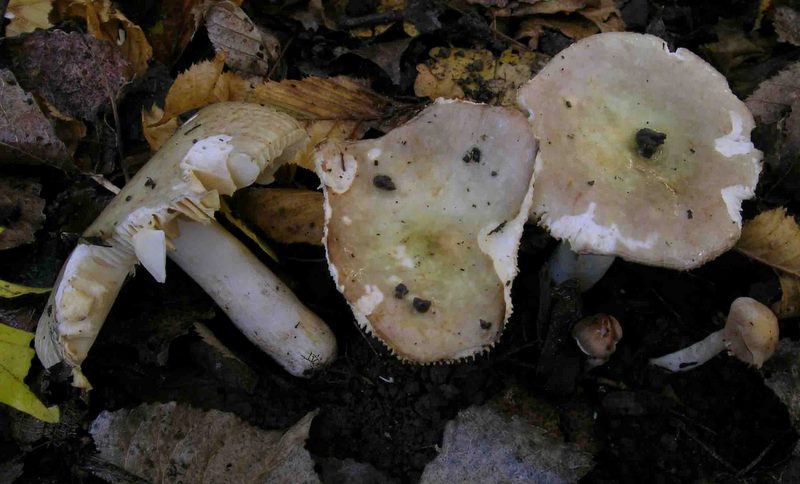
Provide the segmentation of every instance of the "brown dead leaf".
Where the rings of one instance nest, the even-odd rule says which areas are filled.
[[[231,1],[222,1],[212,5],[206,13],[205,20],[209,38],[216,52],[225,55],[225,62],[232,69],[246,75],[265,77],[268,73],[271,64],[278,59],[280,51],[280,43],[274,35],[256,26],[243,10]]]
[[[766,51],[765,41],[759,38],[756,32],[745,32],[737,20],[721,19],[714,28],[718,41],[700,46],[711,58],[713,65],[724,74],[728,75],[730,71],[740,66],[746,62],[763,56]]]
[[[620,32],[625,30],[625,25],[621,14],[613,0],[600,0],[597,5],[591,5],[577,11],[577,14],[584,17],[592,22],[598,27],[601,32]]]
[[[163,117],[164,111],[154,104],[150,109],[143,108],[141,114],[143,134],[150,147],[151,151],[158,151],[163,145],[172,135],[178,129],[178,122],[176,117],[163,124],[156,125]]]
[[[781,299],[771,306],[773,311],[779,319],[783,319],[792,318],[800,316],[800,278],[789,274],[782,274],[779,277],[782,294]]]
[[[153,47],[155,58],[168,66],[178,59],[194,35],[201,23],[204,15],[208,8],[218,0],[162,0],[158,4],[157,22],[147,31],[147,37]],[[241,0],[233,0],[234,5],[241,6]]]
[[[286,431],[267,431],[251,426],[232,414],[215,410],[205,411],[172,402],[164,404],[146,404],[135,408],[101,413],[89,427],[101,458],[139,477],[154,482],[278,482],[319,483],[311,456],[304,448],[312,420],[317,412],[311,412]]]
[[[48,164],[63,169],[71,168],[69,154],[65,145],[57,136],[52,126],[42,112],[32,96],[24,91],[18,84],[12,72],[6,69],[0,69],[0,129],[0,163]]]
[[[10,20],[5,32],[7,37],[15,37],[23,33],[31,32],[38,28],[42,29],[46,29],[52,26],[49,20],[49,15],[52,9],[52,0],[10,0],[8,3],[5,17]]]
[[[514,2],[511,6],[512,15],[519,16],[541,14],[549,14],[574,12],[584,8],[596,2],[589,0],[542,0],[524,1]]]
[[[362,138],[372,125],[371,123],[360,121],[336,120],[317,120],[315,121],[305,121],[301,122],[306,130],[310,139],[304,151],[297,153],[294,159],[291,163],[311,171],[315,171],[315,162],[314,155],[316,145],[327,140],[357,140]]]
[[[585,18],[577,16],[568,16],[552,15],[550,16],[537,16],[526,19],[521,22],[515,37],[518,40],[528,39],[528,44],[530,48],[534,49],[538,48],[539,37],[544,33],[545,29],[555,30],[560,32],[567,37],[575,41],[595,34],[599,32],[599,28],[592,22]]]
[[[509,106],[516,104],[516,92],[519,86],[530,80],[533,75],[541,69],[547,60],[546,56],[533,52],[515,53],[510,50],[503,51],[498,59],[489,50],[478,50],[454,48],[450,49],[436,47],[429,52],[433,62],[418,65],[414,89],[417,96],[435,99],[439,97],[456,98]]]
[[[122,57],[115,45],[109,42],[76,32],[67,33],[61,30],[45,31],[40,30],[11,41],[9,46],[12,56],[13,69],[23,87],[38,94],[61,112],[71,117],[95,121],[103,108],[116,99],[126,81],[124,72],[128,64]]]
[[[759,86],[746,100],[746,104],[759,123],[775,123],[781,121],[779,125],[782,133],[782,151],[789,156],[800,149],[800,61],[791,65],[786,69],[763,82]]]
[[[773,23],[779,42],[787,42],[800,47],[800,13],[796,10],[788,6],[776,6],[774,13]]]
[[[43,212],[46,203],[39,196],[41,185],[31,180],[6,177],[0,179],[0,225],[5,228],[0,234],[0,250],[9,249],[35,241],[34,233],[41,228],[45,218]]]
[[[779,270],[800,277],[800,228],[794,218],[788,215],[785,208],[780,207],[762,213],[743,225],[741,237],[736,246],[737,250],[752,258]]]
[[[218,55],[214,59],[195,64],[178,76],[167,94],[165,101],[164,113],[160,121],[155,125],[162,125],[185,112],[203,107],[216,102],[224,101],[230,99],[215,97],[215,87],[223,69],[225,60],[224,55]]]
[[[117,45],[129,65],[127,74],[130,79],[133,75],[142,76],[147,70],[149,61],[153,54],[153,50],[141,28],[132,22],[120,11],[113,6],[110,0],[60,0],[56,6],[58,19],[80,18],[86,21],[88,33],[98,39],[109,41]]]
[[[304,243],[320,246],[322,242],[324,223],[323,196],[321,192],[301,189],[279,188],[255,188],[246,191],[237,197],[242,217],[249,223],[259,227],[266,236],[278,242],[287,244],[294,243]]]

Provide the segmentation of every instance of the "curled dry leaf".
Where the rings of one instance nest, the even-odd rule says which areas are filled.
[[[164,111],[156,105],[152,105],[149,109],[143,108],[141,114],[143,134],[152,151],[158,151],[167,141],[178,128],[178,119],[174,118],[162,124],[158,124],[160,120],[164,117]]]
[[[324,223],[323,196],[321,192],[301,189],[279,188],[256,188],[245,191],[237,196],[241,208],[240,213],[248,222],[257,226],[270,238],[281,243],[305,243],[320,246],[322,242]]]
[[[0,113],[0,163],[46,164],[65,169],[69,167],[70,157],[64,144],[57,136],[52,126],[29,93],[25,92],[18,84],[12,72],[6,69],[0,69],[0,103],[3,107]]]
[[[9,47],[12,55],[12,62],[20,83],[25,89],[35,92],[67,116],[91,120],[96,119],[102,110],[117,98],[126,80],[124,73],[128,65],[114,44],[85,34],[56,30],[52,31],[37,31],[14,41]]]
[[[23,244],[35,241],[34,233],[41,228],[44,218],[43,210],[46,203],[39,196],[41,185],[30,180],[7,177],[8,178],[0,178],[0,226],[5,227],[0,236],[0,250],[13,248]]]
[[[123,56],[128,63],[128,77],[144,75],[148,67],[148,62],[153,54],[153,50],[141,28],[127,18],[123,13],[113,6],[110,0],[72,0],[67,3],[61,2],[57,4],[58,16],[61,20],[76,16],[86,21],[88,33],[98,39],[109,41],[118,46]]]
[[[315,483],[320,482],[314,471],[314,464],[304,446],[315,411],[308,414],[286,431],[267,431],[251,426],[232,414],[215,410],[205,411],[171,402],[164,404],[147,404],[131,409],[124,409],[114,412],[104,411],[92,422],[90,429],[101,458],[139,477],[154,482],[230,483],[239,482],[277,482]]]
[[[430,52],[431,62],[417,65],[418,74],[414,86],[414,91],[417,96],[433,99],[440,97],[463,99],[502,105],[515,105],[517,89],[542,68],[547,59],[541,54],[526,52],[518,54],[506,49],[497,59],[490,51],[455,48],[445,48],[435,47]]]
[[[15,37],[23,33],[31,32],[38,28],[46,29],[52,26],[49,20],[49,15],[52,9],[53,0],[9,0],[4,18],[10,21],[6,28],[6,37]]]
[[[226,64],[233,69],[243,74],[258,76],[266,76],[272,63],[278,58],[280,51],[280,43],[274,35],[256,26],[243,10],[231,1],[220,1],[212,5],[205,14],[205,22],[209,38],[217,54],[224,54]]]
[[[540,428],[529,424],[523,419],[515,415],[507,417],[493,405],[470,407],[461,411],[455,419],[447,424],[445,428],[441,453],[424,468],[420,483],[427,484],[450,482],[496,482],[515,483],[538,482],[556,483],[576,482],[592,468],[592,459],[590,455],[552,437]]]
[[[800,277],[800,228],[794,218],[788,215],[785,208],[781,207],[764,212],[744,224],[741,236],[736,246],[737,250],[752,258],[779,270]]]
[[[163,125],[179,115],[188,111],[200,108],[216,102],[224,101],[230,99],[220,99],[215,96],[215,87],[223,69],[225,60],[224,55],[217,55],[214,59],[195,64],[185,71],[179,74],[166,96],[163,116],[154,126]]]

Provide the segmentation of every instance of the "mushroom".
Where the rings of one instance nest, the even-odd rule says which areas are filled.
[[[753,196],[760,172],[762,155],[748,139],[755,122],[744,104],[733,95],[724,77],[698,56],[682,48],[671,53],[665,41],[650,35],[614,32],[589,36],[559,53],[543,70],[519,91],[518,104],[530,113],[531,126],[540,146],[535,162],[536,186],[530,218],[546,227],[555,238],[566,240],[577,253],[618,256],[633,262],[682,270],[694,268],[730,249],[741,233],[740,202]]]
[[[607,314],[600,313],[596,315],[581,319],[573,328],[572,335],[581,351],[588,356],[587,367],[592,368],[601,365],[607,362],[611,355],[615,352],[617,343],[622,339],[623,333],[622,328],[617,319]]]
[[[751,298],[741,297],[732,302],[724,328],[713,333],[701,341],[681,350],[650,360],[650,364],[675,372],[689,370],[703,364],[724,350],[741,361],[758,368],[773,355],[777,347],[779,335],[778,319],[768,307]]]
[[[536,146],[525,117],[516,110],[458,101],[438,100],[409,122],[380,138],[342,144],[328,143],[318,147],[316,154],[317,172],[323,183],[325,199],[325,232],[324,243],[333,279],[350,305],[358,323],[402,359],[424,363],[453,360],[485,351],[497,341],[511,312],[510,288],[517,271],[517,250],[531,201],[533,164]]]
[[[166,278],[165,261],[168,247],[178,247],[174,256],[183,269],[191,274],[219,304],[247,336],[295,376],[331,359],[335,352],[335,340],[325,324],[315,317],[250,254],[219,227],[211,224],[221,195],[227,195],[258,180],[269,180],[278,167],[306,142],[305,130],[289,116],[255,104],[239,103],[220,103],[205,108],[184,124],[120,192],[84,233],[83,237],[64,265],[37,328],[36,351],[44,366],[48,368],[63,360],[72,369],[73,386],[91,388],[80,368],[127,276],[139,261],[159,283]],[[218,283],[218,277],[234,277],[234,283],[227,287]],[[261,291],[240,286],[245,281],[260,284]],[[263,336],[277,333],[279,341],[265,343]],[[230,304],[231,292],[238,292],[238,301]],[[303,342],[298,348],[292,346],[296,341]],[[312,352],[316,357],[305,360]]]

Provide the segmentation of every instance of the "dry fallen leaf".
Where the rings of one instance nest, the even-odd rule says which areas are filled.
[[[800,316],[800,278],[789,274],[779,274],[779,278],[782,296],[779,301],[773,304],[771,308],[779,319],[793,318]]]
[[[223,69],[225,60],[223,55],[217,55],[214,59],[195,64],[177,76],[165,99],[164,114],[156,126],[164,124],[183,113],[225,100],[216,97],[214,89]]]
[[[567,37],[575,41],[579,40],[599,32],[598,27],[588,19],[574,16],[566,17],[555,15],[550,16],[536,16],[526,19],[521,22],[516,34],[515,38],[519,40],[528,39],[528,44],[530,48],[534,49],[538,48],[539,39],[546,29],[558,31]]]
[[[762,82],[756,90],[747,98],[746,103],[758,122],[763,124],[778,123],[782,138],[781,151],[783,156],[793,157],[800,148],[800,62],[796,62],[774,76]]]
[[[205,14],[205,20],[209,38],[216,52],[225,54],[225,62],[230,68],[243,74],[263,77],[267,75],[272,64],[278,58],[280,51],[280,44],[276,37],[270,33],[256,26],[243,10],[231,1],[222,1],[212,5]]]
[[[499,58],[495,58],[490,51],[454,48],[437,48],[430,51],[431,62],[417,65],[418,74],[414,86],[416,96],[432,98],[444,97],[460,99],[464,98],[476,101],[508,106],[516,105],[516,89],[529,80],[546,63],[547,58],[541,54],[526,52],[518,54],[508,50],[502,52]]]
[[[32,294],[45,294],[51,291],[51,288],[44,288],[32,287],[18,284],[3,280],[0,280],[0,298],[9,299]]]
[[[205,411],[172,402],[164,404],[147,404],[131,409],[124,409],[113,412],[104,411],[93,422],[90,429],[101,458],[141,478],[154,482],[180,482],[203,483],[268,482],[318,483],[313,461],[304,447],[312,419],[316,412],[309,413],[286,432],[262,430],[251,426],[232,414],[215,410]]]
[[[473,482],[536,483],[576,482],[592,468],[592,456],[550,436],[541,429],[516,416],[508,417],[492,405],[477,407],[473,406],[461,411],[455,419],[445,426],[441,453],[425,467],[420,482],[424,484],[451,482]]]
[[[235,227],[258,246],[262,251],[275,261],[279,261],[277,255],[261,237],[252,230],[242,221],[233,214],[225,199],[220,199],[220,207],[219,212],[226,221]]]
[[[51,31],[40,31],[12,40],[10,47],[14,69],[20,83],[24,88],[41,96],[61,112],[71,117],[89,120],[95,120],[103,109],[116,99],[126,81],[124,74],[127,64],[114,44],[85,34],[55,30]]]
[[[70,157],[64,144],[57,136],[52,126],[30,94],[26,93],[18,84],[12,72],[6,69],[0,69],[0,104],[3,108],[0,113],[0,163],[46,164],[65,169],[70,168]]]
[[[38,28],[42,29],[46,29],[50,27],[49,15],[52,9],[52,4],[53,0],[9,0],[5,15],[6,19],[10,20],[5,32],[7,37],[14,37],[24,33],[31,32]]]
[[[787,42],[800,47],[800,13],[795,9],[785,5],[776,7],[774,13],[773,23],[775,30],[778,35],[779,42]]]
[[[794,218],[788,215],[783,207],[765,211],[743,225],[741,237],[736,246],[737,250],[752,258],[779,270],[800,277],[800,228]]]
[[[132,22],[120,11],[112,5],[110,0],[73,0],[57,4],[58,18],[63,20],[73,17],[77,17],[86,20],[88,33],[98,39],[109,41],[118,46],[123,56],[129,64],[128,78],[134,75],[141,76],[147,71],[149,61],[153,54],[153,50],[141,28]]]
[[[322,242],[324,223],[323,196],[321,192],[301,189],[279,188],[255,188],[245,191],[237,196],[242,217],[249,223],[259,227],[267,237],[281,243],[305,243],[320,246]]]
[[[178,121],[176,117],[163,124],[157,124],[164,117],[164,111],[156,105],[152,105],[150,109],[143,108],[141,114],[143,134],[152,151],[158,151],[178,128]]]
[[[43,210],[46,202],[38,196],[42,186],[31,180],[6,177],[0,179],[0,225],[5,228],[0,235],[0,250],[13,248],[23,244],[35,241],[34,233],[41,228],[44,218]]]

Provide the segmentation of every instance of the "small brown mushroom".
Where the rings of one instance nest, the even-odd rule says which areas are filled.
[[[703,340],[681,350],[650,360],[650,364],[658,366],[673,372],[689,370],[703,364],[724,350],[741,361],[758,368],[773,355],[777,347],[779,336],[778,322],[774,313],[766,306],[751,298],[741,296],[732,303],[724,328],[711,334]]]
[[[622,339],[623,333],[622,328],[617,319],[608,314],[600,313],[596,315],[584,318],[574,325],[572,335],[581,351],[589,357],[588,363],[590,367],[598,366],[604,364],[616,350],[617,343]]]

